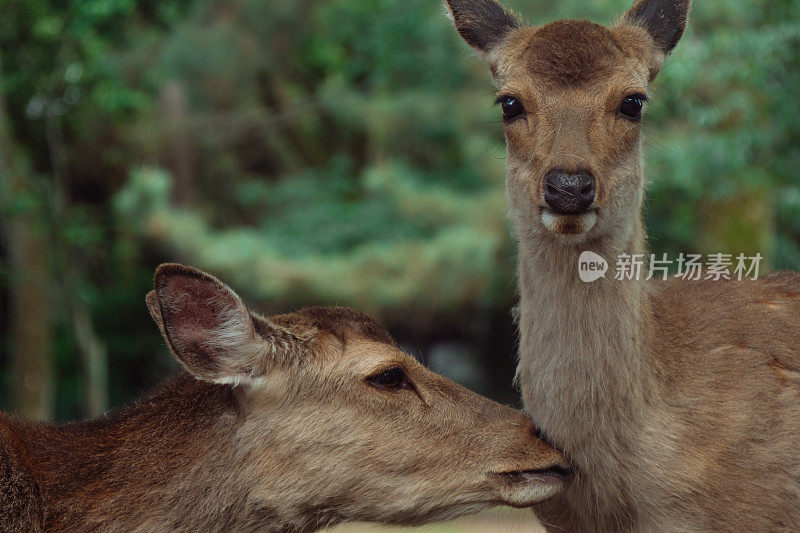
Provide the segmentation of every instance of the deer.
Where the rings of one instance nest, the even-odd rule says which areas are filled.
[[[206,272],[178,264],[162,264],[155,273],[154,290],[147,295],[146,304],[172,354],[182,366],[181,372],[133,405],[89,421],[54,426],[0,414],[0,530],[5,531],[231,531],[308,532],[345,521],[363,521],[392,525],[413,525],[452,518],[498,505],[526,507],[559,493],[571,468],[560,452],[540,439],[529,418],[519,411],[494,402],[435,374],[400,349],[386,330],[369,316],[346,307],[312,307],[266,318],[249,310],[234,290]]]
[[[446,0],[447,12],[460,36],[487,64],[497,92],[506,143],[506,198],[518,249],[519,304],[516,311],[519,333],[517,378],[526,410],[542,433],[569,457],[575,471],[561,494],[534,507],[539,519],[553,531],[800,531],[800,274],[778,272],[756,280],[627,279],[607,274],[588,284],[578,277],[579,257],[587,250],[611,262],[622,256],[648,255],[642,212],[645,186],[641,137],[642,115],[652,82],[686,30],[690,0],[638,0],[610,27],[588,21],[560,20],[534,27],[493,0]]]

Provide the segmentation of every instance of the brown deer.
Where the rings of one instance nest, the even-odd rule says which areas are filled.
[[[614,273],[585,284],[578,276],[579,255],[589,250],[613,263],[622,254],[646,254],[645,232],[641,214],[644,184],[640,135],[642,108],[650,85],[685,29],[690,0],[637,0],[615,25],[606,27],[586,21],[561,20],[539,27],[527,26],[492,0],[447,0],[459,35],[487,61],[498,92],[507,146],[507,200],[519,244],[520,346],[517,376],[526,408],[539,428],[571,459],[577,471],[561,495],[537,507],[540,518],[551,528],[581,531],[800,531],[800,274],[780,273],[755,282],[617,280]]]
[[[361,313],[342,307],[314,308],[267,318],[249,312],[238,295],[211,275],[181,265],[167,264],[156,270],[154,291],[147,295],[147,305],[169,347],[186,370],[136,404],[97,420],[54,426],[0,415],[0,531],[257,531],[306,532],[343,521],[356,520],[390,524],[414,524],[447,519],[496,505],[527,506],[558,493],[569,468],[560,453],[537,438],[530,420],[519,411],[499,405],[433,373],[397,348],[391,337],[378,323]]]

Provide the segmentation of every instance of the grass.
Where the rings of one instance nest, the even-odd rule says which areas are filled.
[[[344,524],[330,529],[322,530],[328,533],[362,533],[373,532],[400,533],[404,532],[411,533],[543,533],[544,529],[539,525],[532,511],[507,508],[498,508],[448,522],[423,526],[415,528],[383,527],[367,524]]]

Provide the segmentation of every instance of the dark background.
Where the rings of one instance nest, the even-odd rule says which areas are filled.
[[[509,311],[515,303],[514,254],[503,199],[504,150],[499,114],[485,66],[460,41],[437,0],[95,0],[88,2],[0,0],[0,335],[0,407],[40,418],[70,419],[97,414],[134,398],[176,368],[143,304],[156,265],[177,260],[210,271],[234,287],[256,311],[281,312],[309,304],[343,304],[361,308],[383,321],[404,346],[436,370],[504,402],[517,402],[512,383],[516,335]],[[768,269],[800,267],[800,105],[800,4],[795,0],[746,1],[702,0],[695,2],[689,30],[654,85],[644,128],[649,185],[646,215],[654,253],[762,253]],[[509,1],[532,24],[567,16],[611,23],[629,4],[618,0]]]

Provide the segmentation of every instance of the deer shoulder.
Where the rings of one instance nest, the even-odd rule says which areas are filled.
[[[0,412],[0,531],[7,532],[38,532],[43,531],[43,506],[38,485],[35,480],[28,466],[24,450],[20,445],[18,437],[8,422],[8,417]]]

